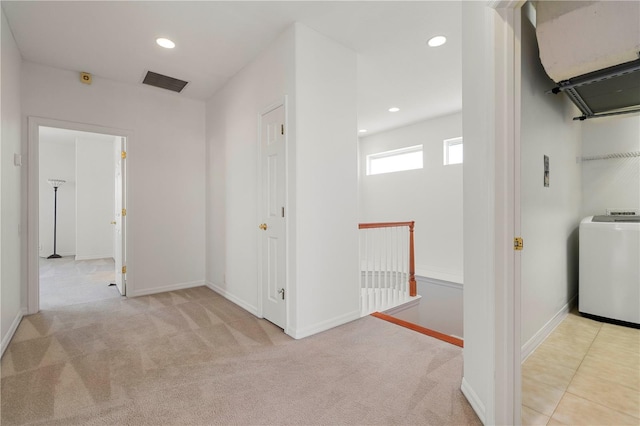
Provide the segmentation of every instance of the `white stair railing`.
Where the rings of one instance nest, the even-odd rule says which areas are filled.
[[[414,260],[414,246],[413,242],[414,222],[389,222],[385,223],[364,223],[359,225],[360,263],[361,316],[365,316],[377,311],[383,311],[407,302],[411,297],[416,296],[416,288]]]

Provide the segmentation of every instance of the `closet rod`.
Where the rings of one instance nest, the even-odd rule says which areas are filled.
[[[629,158],[640,157],[640,151],[629,151],[631,152],[616,153],[608,154],[593,156],[586,156],[581,158],[581,161],[586,161],[601,160],[608,159],[625,158]]]

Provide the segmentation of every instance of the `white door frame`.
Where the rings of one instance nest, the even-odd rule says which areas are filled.
[[[465,119],[465,142],[467,132],[474,133],[469,137],[477,143],[475,153],[487,157],[477,158],[471,170],[484,181],[477,183],[486,199],[472,199],[470,205],[483,210],[479,213],[481,221],[468,221],[476,226],[482,221],[482,232],[465,231],[473,248],[486,250],[482,257],[483,263],[465,261],[465,271],[477,273],[475,287],[465,292],[465,323],[473,323],[473,329],[465,330],[465,373],[461,389],[484,424],[516,425],[521,423],[521,354],[519,253],[514,251],[513,242],[519,223],[519,166],[520,98],[520,47],[519,35],[522,0],[485,0],[481,3],[465,2],[467,9],[463,11],[463,20],[474,18],[470,32],[463,36],[463,48],[476,48],[481,47],[482,57],[469,53],[469,61],[474,67],[463,69],[463,89],[473,83],[473,92],[463,92],[463,116],[481,105],[486,110],[477,118]],[[480,293],[485,296],[476,302],[466,296]],[[464,96],[470,97],[465,108]]]
[[[290,334],[289,330],[290,324],[290,316],[289,312],[293,305],[291,302],[291,292],[289,268],[290,250],[289,238],[291,222],[289,219],[290,215],[289,196],[289,132],[287,96],[269,105],[260,112],[258,117],[257,140],[258,149],[257,164],[257,178],[256,185],[258,197],[258,206],[256,214],[256,230],[263,219],[263,207],[264,199],[262,191],[262,175],[263,171],[262,162],[262,117],[268,113],[280,107],[284,107],[285,127],[285,136],[284,140],[285,146],[285,210],[286,214],[285,221],[285,296],[285,325],[284,329],[286,334]],[[262,257],[263,253],[260,233],[256,232],[256,244],[258,252],[257,303],[257,316],[263,318],[263,279]]]
[[[495,282],[493,290],[494,300],[494,384],[491,398],[493,402],[486,417],[487,423],[521,425],[521,299],[520,254],[513,249],[513,238],[520,235],[520,148],[521,96],[520,87],[521,83],[520,52],[521,7],[525,4],[524,0],[488,1],[488,6],[496,10],[494,38],[489,41],[494,52],[494,112],[495,161],[494,176],[495,213],[494,228],[495,256],[494,260]]]
[[[28,231],[27,240],[27,314],[35,314],[40,310],[39,289],[39,252],[38,248],[39,240],[39,130],[41,126],[126,137],[128,147],[133,135],[131,131],[88,124],[78,123],[33,116],[28,116],[28,175],[27,216]],[[127,261],[131,263],[131,251],[129,233],[126,232],[124,244],[127,249]],[[130,179],[128,173],[125,179],[125,197],[129,195]],[[130,274],[128,273],[127,283],[130,290],[133,288]],[[127,215],[127,228],[131,223],[131,217],[128,210]],[[124,166],[128,169],[129,158]],[[128,198],[125,204],[131,207]]]

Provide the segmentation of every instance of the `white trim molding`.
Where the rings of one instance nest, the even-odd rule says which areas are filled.
[[[358,310],[323,321],[301,329],[288,328],[285,333],[296,339],[300,339],[319,333],[344,324],[361,318],[359,308]]]
[[[464,299],[465,335],[463,391],[484,424],[519,424],[521,407],[520,370],[521,362],[519,281],[516,277],[516,256],[513,247],[516,220],[514,171],[515,167],[515,141],[519,136],[516,116],[519,112],[519,36],[520,8],[525,1],[486,1],[480,2],[463,2],[462,10],[463,30],[463,91],[464,139],[473,138],[475,161],[464,163],[465,184],[464,189],[464,225],[470,227],[464,238],[464,274],[466,282]]]
[[[568,315],[572,308],[576,305],[577,299],[577,294],[566,304],[537,332],[522,346],[521,353],[521,359],[523,363],[535,350]]]
[[[382,312],[392,316],[398,313],[419,305],[420,301],[422,297],[421,295],[416,295],[418,296],[411,297],[409,301],[398,306],[393,307]]]
[[[21,308],[18,312],[5,336],[3,336],[1,342],[0,357],[4,355],[4,353],[16,332],[19,325],[24,316],[27,312],[25,308]]]
[[[39,176],[39,127],[42,126],[119,136],[127,138],[127,146],[129,147],[134,134],[129,130],[105,127],[97,125],[80,123],[34,116],[29,116],[27,137],[28,142],[27,183],[27,306],[27,314],[36,314],[39,310],[39,186],[38,182]],[[135,215],[131,198],[126,199],[127,210],[127,228],[132,227],[132,219]],[[133,262],[132,255],[132,242],[127,231],[125,244],[129,269]],[[134,292],[135,281],[132,273],[127,274],[127,295]],[[130,194],[132,185],[131,174],[127,173],[125,194]],[[126,169],[130,168],[132,160],[127,159]]]
[[[204,281],[200,280],[199,281],[195,281],[183,283],[179,283],[167,285],[150,289],[145,289],[134,291],[128,291],[127,297],[136,297],[155,294],[159,293],[179,290],[196,287],[203,286],[205,285]]]
[[[75,258],[76,261],[87,260],[111,259],[113,259],[113,254],[109,254],[105,255],[88,255],[80,256],[76,255]]]
[[[515,212],[514,208],[515,196],[514,174],[515,154],[515,140],[520,137],[516,132],[516,112],[519,102],[517,87],[520,78],[516,74],[516,62],[519,62],[519,36],[520,9],[513,1],[495,3],[496,20],[494,45],[494,129],[495,135],[494,158],[494,243],[494,267],[495,275],[494,300],[494,382],[490,415],[486,418],[490,423],[501,424],[519,424],[521,420],[520,349],[520,318],[519,291],[516,287],[515,267],[517,252],[513,248],[513,240],[515,236]]]
[[[416,265],[416,271],[415,269],[416,278],[417,280],[417,276],[421,276],[427,278],[454,283],[460,284],[464,283],[463,275],[463,271],[450,270],[439,268],[429,265]]]
[[[436,285],[451,288],[456,290],[463,291],[464,287],[462,283],[455,282],[439,279],[416,275],[415,278],[417,282],[432,285]]]
[[[474,390],[463,377],[462,379],[461,390],[479,418],[482,423],[486,425],[486,410],[485,406]]]
[[[223,288],[219,285],[209,281],[207,281],[205,285],[212,290],[245,310],[258,318],[262,318],[262,316],[258,314],[258,308],[248,303],[229,292]]]

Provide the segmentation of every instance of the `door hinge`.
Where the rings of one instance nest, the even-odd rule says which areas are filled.
[[[126,151],[122,151],[121,153],[121,157],[122,159],[126,159],[127,158],[127,154]]]
[[[514,240],[514,250],[519,251],[523,250],[523,239],[520,237],[515,237]]]
[[[124,266],[122,268],[122,274],[126,274],[127,272],[127,268],[128,267]]]
[[[126,216],[127,213],[126,208],[123,208],[122,211],[122,216]]]
[[[284,124],[281,124],[281,135],[284,135]]]

